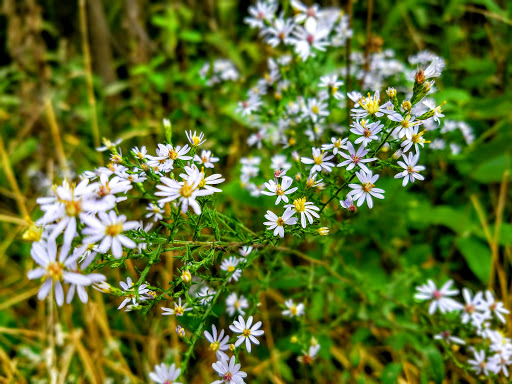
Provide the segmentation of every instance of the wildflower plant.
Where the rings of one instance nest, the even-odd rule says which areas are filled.
[[[176,365],[159,364],[147,376],[156,383],[173,383],[187,378],[198,349],[209,349],[212,383],[243,383],[253,372],[242,365],[260,349],[284,347],[273,344],[272,326],[267,309],[270,288],[278,287],[282,322],[291,322],[286,346],[305,369],[314,369],[314,362],[329,354],[331,343],[327,332],[313,326],[324,321],[315,314],[318,298],[316,278],[327,284],[345,284],[356,297],[362,297],[357,272],[348,271],[357,283],[338,273],[339,263],[333,266],[300,250],[301,245],[316,241],[328,249],[334,240],[349,238],[351,221],[360,216],[369,217],[387,195],[384,187],[392,182],[410,188],[430,178],[424,155],[435,142],[439,151],[445,148],[438,137],[443,116],[443,104],[432,103],[436,77],[440,76],[445,62],[437,56],[418,57],[410,62],[421,65],[415,69],[398,61],[391,52],[362,54],[353,51],[351,68],[335,53],[353,36],[347,17],[337,10],[291,1],[293,11],[272,1],[261,0],[251,7],[246,21],[271,48],[266,72],[237,104],[236,117],[252,132],[246,137],[247,149],[232,173],[210,138],[199,130],[178,132],[164,119],[162,140],[155,147],[138,146],[121,150],[120,143],[107,141],[98,150],[109,156],[109,165],[82,173],[82,181],[65,180],[37,202],[43,214],[35,223],[31,256],[38,265],[27,277],[40,282],[39,299],[52,295],[59,306],[71,302],[76,291],[82,303],[88,301],[87,291],[94,288],[113,298],[118,309],[142,316],[165,316],[178,324],[176,331],[184,348]],[[451,298],[459,292],[447,286],[438,289],[433,282],[418,288],[417,300],[430,300],[429,315],[463,313],[461,324],[440,329],[435,338],[448,343],[465,344],[457,327],[471,330],[493,344],[474,350],[474,359],[466,362],[474,368],[507,376],[512,353],[495,349],[511,342],[484,328],[493,315],[502,321],[507,312],[488,292],[468,297],[465,306]],[[200,72],[210,88],[223,81],[238,81],[240,74],[231,62],[221,59],[204,65]],[[245,193],[251,203],[239,213],[229,209],[227,196]],[[465,124],[453,122],[469,143],[473,135]],[[166,280],[152,268],[169,260]],[[284,277],[291,271],[298,274],[297,282],[288,282]],[[125,281],[114,280],[109,270],[116,269]]]

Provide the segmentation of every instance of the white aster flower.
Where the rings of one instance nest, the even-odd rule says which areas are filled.
[[[255,338],[264,334],[264,330],[260,330],[262,323],[263,322],[259,321],[253,325],[253,316],[249,317],[246,322],[242,316],[238,316],[238,321],[235,320],[229,327],[232,332],[239,334],[234,346],[238,347],[245,341],[246,348],[248,353],[251,353],[251,343],[258,345],[261,343]]]
[[[203,144],[206,140],[205,138],[204,140],[204,135],[201,131],[198,136],[195,130],[192,134],[192,131],[186,131],[186,136],[189,142],[193,147],[197,147]]]
[[[289,200],[286,195],[294,193],[298,188],[296,187],[289,189],[293,182],[292,177],[284,176],[280,183],[276,183],[273,179],[265,183],[265,187],[270,191],[263,191],[260,193],[270,196],[276,195],[277,197],[275,204],[278,205],[282,200],[287,204]]]
[[[113,142],[105,138],[103,138],[102,141],[104,145],[96,148],[97,151],[102,152],[108,150],[112,151],[118,145],[122,142],[122,139],[118,139]]]
[[[175,381],[179,376],[182,369],[176,368],[174,363],[169,367],[162,363],[160,365],[156,365],[154,368],[155,371],[150,373],[149,376],[150,379],[159,384],[182,384]]]
[[[329,29],[319,23],[314,18],[310,18],[305,22],[304,26],[297,26],[293,32],[295,42],[294,51],[300,56],[303,61],[305,61],[310,57],[315,57],[316,55],[313,49],[321,51],[325,51],[329,43],[328,37]]]
[[[213,382],[210,384],[243,384],[246,382],[243,380],[247,375],[244,371],[240,371],[241,364],[235,362],[235,356],[232,356],[230,360],[225,359],[221,359],[215,363],[212,364],[212,368],[216,371],[220,378],[220,379]]]
[[[133,154],[137,159],[142,161],[143,160],[147,157],[147,150],[146,146],[143,146],[139,149],[137,146],[131,149]]]
[[[294,316],[299,317],[305,314],[304,304],[303,303],[295,304],[292,299],[288,299],[290,300],[285,301],[286,310],[282,311],[282,316],[287,316],[293,318]]]
[[[372,209],[373,207],[373,201],[372,196],[380,199],[384,199],[384,190],[379,188],[375,188],[375,184],[379,177],[379,175],[373,175],[371,171],[367,173],[363,171],[360,171],[355,174],[362,185],[349,183],[349,187],[353,189],[347,195],[351,197],[357,202],[358,207],[362,205],[366,200],[369,208]]]
[[[320,172],[325,169],[328,172],[332,172],[332,167],[335,167],[334,163],[327,161],[332,159],[335,155],[329,155],[317,148],[312,147],[312,152],[313,158],[302,157],[301,162],[305,164],[314,164],[311,170],[311,173]]]
[[[32,259],[38,264],[37,268],[28,272],[28,278],[32,280],[34,279],[45,278],[38,292],[38,299],[41,300],[45,299],[53,288],[55,295],[55,300],[60,307],[64,301],[64,293],[62,283],[73,284],[79,287],[90,286],[94,282],[86,275],[75,272],[77,261],[80,255],[78,254],[69,255],[70,248],[64,244],[58,252],[58,259],[57,256],[57,246],[54,238],[50,238],[46,241],[42,241],[33,243],[31,250]]]
[[[150,297],[149,295],[150,291],[145,283],[140,285],[138,289],[139,299],[137,301],[137,295],[134,289],[135,284],[129,276],[125,282],[121,281],[119,284],[123,291],[123,295],[125,298],[122,302],[117,309],[119,310],[125,307],[129,303],[131,302],[133,306],[137,306],[141,302],[148,300]]]
[[[363,143],[365,147],[372,141],[380,139],[378,135],[381,131],[384,125],[378,122],[370,123],[366,120],[362,120],[360,121],[355,121],[350,130],[351,132],[361,136],[355,140],[355,144]]]
[[[221,264],[220,269],[227,272],[229,274],[233,273],[232,274],[227,282],[231,282],[233,280],[238,281],[242,273],[242,270],[236,268],[240,261],[241,260],[234,256],[232,256],[229,258],[224,260]]]
[[[415,117],[408,113],[405,117],[397,113],[388,114],[388,119],[400,123],[393,131],[393,135],[397,136],[400,138],[407,137],[410,141],[412,138],[412,130],[410,129],[414,126],[423,124],[423,121],[415,121]]]
[[[333,97],[338,100],[340,100],[344,98],[343,94],[339,92],[339,88],[344,84],[344,82],[340,80],[338,80],[337,75],[328,75],[320,78],[320,82],[319,87],[323,88],[327,88],[329,91],[329,95]]]
[[[459,310],[463,308],[462,304],[449,297],[451,296],[455,296],[460,292],[456,289],[450,289],[453,282],[452,280],[447,281],[439,290],[433,281],[429,279],[426,284],[416,287],[417,293],[413,296],[419,300],[432,300],[429,307],[429,314],[434,314],[438,308],[442,314],[443,313],[450,312],[455,310]]]
[[[303,110],[303,118],[309,117],[313,123],[317,123],[320,119],[329,115],[328,104],[316,98],[311,98],[307,100],[307,104]]]
[[[485,303],[482,292],[478,292],[472,297],[470,290],[466,288],[463,288],[462,292],[465,302],[461,315],[461,320],[463,324],[465,324],[471,321],[471,323],[479,329],[485,319],[484,314],[486,308]]]
[[[447,330],[435,335],[434,334],[434,339],[439,340],[443,340],[448,344],[454,343],[456,344],[465,345],[465,341],[459,337],[453,336],[449,330]]]
[[[196,154],[193,160],[201,164],[206,168],[214,168],[214,163],[219,161],[219,157],[214,157],[211,151],[202,150],[201,156],[200,156]]]
[[[264,21],[267,20],[269,21],[272,20],[277,9],[277,3],[273,1],[268,2],[268,1],[259,0],[255,6],[250,6],[248,10],[250,16],[245,18],[244,21],[246,23],[252,28],[263,28],[265,25]]]
[[[320,349],[320,344],[316,343],[312,343],[312,344],[307,352],[303,350],[302,352],[304,354],[296,359],[301,363],[306,365],[311,364],[316,357]]]
[[[320,9],[318,4],[313,4],[312,6],[308,6],[304,4],[298,0],[292,0],[291,3],[292,8],[296,12],[295,19],[296,23],[301,23],[311,18],[317,19]]]
[[[254,249],[253,246],[249,246],[245,245],[247,246],[242,246],[238,251],[242,257],[247,257],[253,250]]]
[[[182,304],[181,296],[178,300],[178,303],[174,302],[174,308],[160,307],[163,311],[162,315],[170,315],[183,316],[186,311],[190,311],[194,308],[188,307],[186,306],[189,304],[185,303],[183,306]]]
[[[215,325],[212,325],[212,333],[208,332],[209,331],[204,331],[204,335],[210,344],[209,348],[216,353],[217,358],[220,360],[224,359],[228,361],[228,357],[224,351],[229,350],[229,335],[225,335],[225,331],[223,329],[218,333]]]
[[[153,203],[149,203],[147,207],[146,206],[146,210],[150,212],[145,215],[146,218],[152,218],[153,222],[157,222],[163,220],[163,216],[164,210],[157,204]]]
[[[273,47],[276,47],[280,44],[289,45],[293,44],[294,40],[291,36],[295,28],[295,24],[293,19],[288,19],[281,17],[275,19],[271,25],[262,29],[261,34],[264,38],[266,43]]]
[[[473,369],[477,374],[481,374],[482,372],[485,376],[489,375],[485,352],[484,350],[477,351],[475,350],[473,351],[474,355],[474,359],[472,359],[468,360],[468,364],[472,365],[471,369]]]
[[[134,241],[122,234],[125,231],[132,230],[139,227],[139,223],[134,221],[126,222],[126,215],[117,216],[113,210],[107,213],[103,212],[98,212],[98,218],[92,215],[80,214],[80,220],[88,226],[82,230],[82,234],[89,236],[84,239],[84,244],[91,244],[100,242],[98,249],[102,254],[111,249],[112,255],[116,258],[120,258],[123,253],[122,247],[133,249],[137,246]]]
[[[323,149],[321,150],[327,151],[331,150],[333,151],[333,155],[336,155],[339,151],[343,149],[347,149],[346,142],[347,144],[348,138],[341,139],[335,138],[337,137],[332,137],[331,140],[331,144],[323,144],[321,148]]]
[[[294,212],[290,210],[285,211],[282,217],[279,217],[271,211],[267,210],[265,217],[268,221],[264,222],[263,224],[268,227],[267,230],[274,230],[273,235],[275,236],[279,235],[282,239],[284,236],[284,225],[295,225],[298,219],[294,216],[293,218]]]
[[[213,298],[216,294],[217,292],[213,289],[207,286],[203,286],[197,294],[197,296],[199,299],[201,305],[206,305],[213,300]]]
[[[293,204],[285,205],[286,210],[284,215],[288,213],[292,212],[292,214],[296,213],[300,214],[301,218],[301,225],[304,229],[307,225],[306,218],[309,224],[313,224],[313,217],[319,218],[319,213],[315,212],[321,209],[317,207],[311,202],[307,202],[305,197],[294,199]]]
[[[375,161],[378,158],[373,158],[363,159],[369,151],[369,149],[365,149],[364,143],[360,145],[360,146],[356,152],[351,142],[347,142],[347,147],[349,154],[343,152],[339,152],[341,156],[347,160],[342,162],[337,165],[339,167],[346,166],[346,170],[351,170],[357,165],[364,171],[369,174],[370,172],[369,168],[363,163]]]
[[[386,106],[380,106],[380,92],[376,91],[373,98],[372,98],[370,93],[368,93],[367,97],[362,97],[357,101],[360,107],[351,109],[353,116],[358,119],[367,117],[368,116],[374,116],[379,117],[383,116],[383,114],[388,112]]]
[[[486,292],[485,290],[485,304],[487,308],[486,309],[489,313],[493,313],[502,323],[506,323],[506,319],[505,319],[504,315],[507,315],[511,312],[505,308],[503,303],[501,302],[496,301],[496,300],[493,295],[488,289]]]
[[[425,134],[426,130],[419,132],[419,126],[413,126],[410,131],[411,135],[410,139],[406,137],[401,144],[401,147],[403,147],[403,151],[405,152],[409,151],[412,146],[414,145],[417,154],[418,152],[419,154],[419,146],[420,144],[423,148],[425,143],[430,143],[430,141],[426,141],[422,136]]]
[[[424,176],[419,173],[427,168],[420,165],[416,165],[419,159],[419,152],[414,155],[410,151],[408,156],[402,155],[405,162],[398,161],[398,165],[405,169],[401,172],[395,175],[394,179],[403,178],[403,186],[405,187],[409,181],[413,184],[415,180],[424,180]]]
[[[245,315],[245,313],[244,309],[246,309],[249,307],[249,303],[247,299],[242,295],[238,296],[236,292],[233,292],[227,297],[226,302],[226,309],[229,315],[232,316],[237,312],[241,315]]]
[[[125,196],[114,196],[120,193],[126,194],[126,192],[132,189],[132,184],[127,180],[122,179],[118,176],[114,176],[110,180],[107,174],[102,173],[99,177],[99,183],[97,193],[98,198],[102,198],[106,196],[111,195],[115,197],[116,203],[126,200],[128,198]]]

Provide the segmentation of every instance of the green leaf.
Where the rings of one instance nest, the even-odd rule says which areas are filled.
[[[457,247],[464,257],[470,269],[484,284],[487,284],[490,272],[491,260],[492,259],[490,249],[479,240],[469,237],[462,237],[457,240]]]
[[[480,164],[475,170],[472,175],[473,179],[482,183],[500,182],[503,177],[503,173],[508,170],[510,173],[511,165],[511,157],[509,154],[505,154],[489,160]]]
[[[398,377],[402,370],[402,365],[398,363],[391,363],[386,366],[382,372],[381,376],[382,382],[384,384],[394,384],[398,382]]]
[[[429,362],[429,370],[435,383],[442,384],[445,374],[444,365],[442,357],[439,351],[435,347],[431,346],[425,350],[425,354]]]

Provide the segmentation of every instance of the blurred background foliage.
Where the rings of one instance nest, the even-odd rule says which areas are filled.
[[[411,305],[414,286],[431,277],[439,281],[452,276],[458,285],[480,290],[488,286],[511,308],[512,233],[509,186],[512,149],[511,110],[512,2],[487,0],[405,1],[394,2],[374,1],[371,17],[372,49],[394,49],[399,60],[427,48],[443,57],[448,64],[438,84],[437,100],[446,100],[445,113],[448,119],[464,121],[472,127],[477,138],[458,155],[429,154],[429,176],[424,184],[406,190],[391,179],[381,181],[387,198],[372,211],[346,223],[352,233],[347,237],[331,237],[323,248],[305,242],[298,251],[318,261],[328,273],[311,278],[307,261],[278,279],[267,282],[272,290],[268,302],[273,330],[279,353],[247,357],[251,382],[296,382],[294,355],[284,350],[299,352],[281,329],[279,290],[311,290],[308,312],[313,320],[325,318],[329,328],[319,329],[322,363],[312,367],[305,382],[384,382],[474,382],[465,373],[446,360],[418,323],[421,316]],[[186,129],[203,131],[216,155],[224,159],[222,171],[229,181],[228,191],[241,191],[235,165],[246,149],[247,131],[233,111],[251,84],[264,70],[269,49],[243,22],[251,1],[217,0],[152,1],[146,0],[4,0],[0,6],[0,106],[2,167],[0,173],[0,382],[33,382],[46,376],[44,348],[47,325],[45,303],[36,301],[37,287],[25,278],[30,265],[30,245],[21,241],[26,215],[35,216],[35,198],[68,172],[77,174],[104,161],[95,150],[100,137],[124,138],[123,148],[145,144],[150,148],[163,139],[162,117],[171,119],[174,133],[183,140]],[[72,346],[61,351],[71,382],[105,382],[108,376],[119,382],[146,382],[147,371],[165,355],[170,362],[179,356],[173,322],[155,313],[144,319],[114,310],[115,304],[95,293],[88,306],[64,307],[58,315]],[[208,87],[198,73],[204,63],[220,57],[231,59],[242,75],[241,81]],[[367,43],[368,0],[351,1],[354,50],[364,50]],[[213,377],[205,351],[197,351],[194,383],[206,382]],[[261,228],[261,216],[251,215],[251,208],[244,211],[245,224],[253,228]],[[334,292],[321,289],[332,280],[339,281],[341,271],[347,288]],[[236,212],[241,203],[235,195],[226,209]],[[348,11],[347,2],[323,1],[322,6],[335,5]],[[161,275],[170,274],[162,265]],[[241,286],[250,284],[251,276]]]

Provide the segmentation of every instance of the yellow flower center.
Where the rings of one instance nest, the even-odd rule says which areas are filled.
[[[230,273],[234,271],[235,269],[236,268],[232,265],[229,265],[227,269],[228,273]]]
[[[122,223],[115,223],[117,224],[113,224],[106,227],[105,231],[106,235],[113,237],[117,236],[118,235],[123,231],[123,227]]]
[[[81,211],[81,201],[71,200],[73,201],[64,201],[66,214],[69,216],[78,216],[78,215]]]
[[[371,191],[371,190],[375,185],[369,182],[362,184],[362,190],[367,193]]]
[[[211,343],[209,348],[211,349],[209,350],[215,351],[219,350],[220,344],[217,340],[216,342]]]
[[[314,105],[311,110],[314,114],[318,114],[319,112],[319,107],[316,105]]]
[[[282,189],[280,184],[278,184],[276,190],[276,194],[278,195],[282,195],[280,196],[284,195],[284,191]]]
[[[412,166],[408,166],[407,169],[408,173],[412,174],[412,173],[416,172],[416,170],[415,172]]]
[[[193,191],[193,187],[186,182],[185,182],[183,186],[181,187],[180,192],[181,196],[188,198],[192,195]]]
[[[249,329],[245,329],[242,334],[245,337],[249,337],[251,333],[251,330]]]
[[[178,153],[173,149],[171,149],[168,154],[168,157],[173,160],[176,160],[178,157]]]
[[[184,314],[184,310],[182,306],[175,306],[175,307],[174,311],[176,315],[182,315]]]
[[[304,198],[301,198],[294,200],[293,204],[297,212],[305,212],[306,208],[305,204],[306,202],[306,197],[302,197]]]
[[[193,145],[197,147],[198,146],[200,142],[200,138],[197,136],[195,135],[192,137]]]
[[[285,225],[285,221],[281,218],[283,217],[279,217],[276,222],[277,225],[279,226],[283,226]]]
[[[235,302],[234,307],[238,309],[240,307],[240,303],[239,300],[235,300],[237,301]]]
[[[294,305],[290,307],[290,313],[293,315],[297,315],[297,309],[295,305]]]
[[[53,279],[55,281],[62,280],[63,276],[63,264],[56,262],[52,262],[47,266],[46,271],[46,276]]]
[[[372,100],[370,93],[368,93],[368,98],[362,98],[359,102],[359,103],[363,109],[367,110],[368,113],[372,115],[378,112],[380,107],[380,99],[377,99],[377,95],[376,94]]]
[[[315,164],[320,165],[322,164],[323,160],[323,154],[319,155],[321,156],[313,156],[313,157]]]

